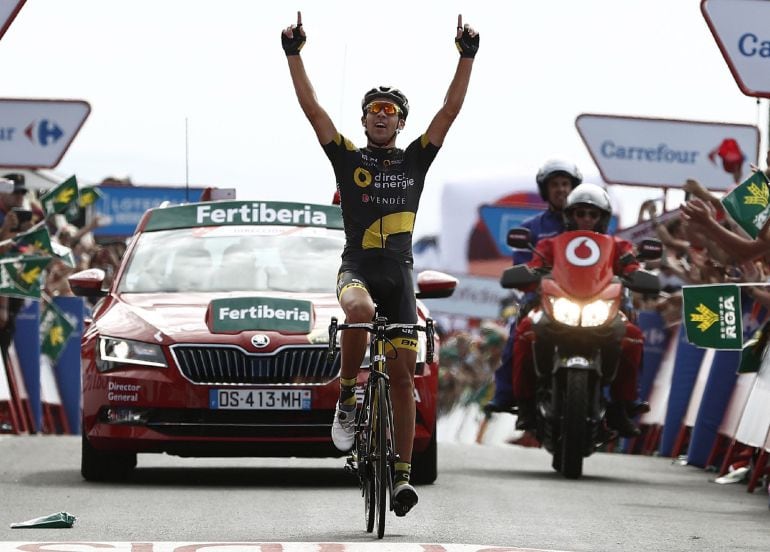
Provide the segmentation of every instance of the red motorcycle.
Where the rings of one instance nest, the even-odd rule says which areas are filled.
[[[621,278],[613,273],[613,255],[614,241],[611,236],[587,231],[567,231],[554,238],[553,266],[534,269],[522,264],[506,269],[501,278],[502,287],[532,289],[533,285],[539,284],[539,306],[530,312],[535,339],[533,349],[536,376],[537,438],[553,456],[552,467],[568,478],[575,479],[581,477],[583,458],[593,453],[597,446],[608,439],[604,418],[607,403],[601,390],[615,378],[621,351],[621,340],[625,333],[626,318],[621,309],[625,288],[645,294],[655,294],[661,290],[658,276],[642,269]],[[508,245],[518,249],[531,249],[536,256],[540,254],[532,247],[530,230],[516,227],[508,232]],[[637,259],[650,260],[660,258],[663,248],[657,239],[645,239],[639,245]]]

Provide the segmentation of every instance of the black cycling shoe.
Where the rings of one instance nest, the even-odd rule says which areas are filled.
[[[517,418],[515,426],[516,430],[533,431],[537,428],[536,411],[536,403],[534,399],[528,400],[518,400],[518,409]]]
[[[625,437],[636,437],[642,434],[640,430],[628,416],[627,411],[628,402],[624,401],[619,401],[608,404],[606,414],[606,419],[608,427],[617,431],[620,436]]]
[[[408,483],[403,483],[396,486],[393,496],[393,505],[396,516],[401,517],[405,516],[418,502],[418,496],[415,489]]]

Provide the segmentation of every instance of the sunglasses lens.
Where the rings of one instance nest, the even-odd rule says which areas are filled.
[[[387,102],[372,102],[367,106],[367,110],[369,113],[376,114],[383,110],[386,115],[394,115],[398,113],[398,107],[394,104]]]

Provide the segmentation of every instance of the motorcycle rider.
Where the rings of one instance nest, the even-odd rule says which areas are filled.
[[[643,334],[638,326],[626,320],[626,332],[621,344],[621,354],[616,376],[610,386],[611,401],[607,408],[606,420],[608,425],[624,437],[636,437],[641,433],[627,414],[634,409],[637,396],[637,382],[643,347]],[[536,426],[535,397],[536,378],[531,344],[535,338],[531,317],[523,317],[516,328],[513,350],[513,390],[519,405],[519,429],[532,430]],[[565,230],[579,230],[606,233],[611,218],[612,210],[607,192],[598,185],[583,183],[576,187],[567,198],[564,209]],[[621,238],[613,237],[615,243],[613,263],[613,270],[616,275],[628,275],[642,268],[634,255],[633,244]],[[553,239],[544,239],[538,243],[536,250],[540,255],[535,254],[526,265],[532,268],[551,266],[553,262]]]
[[[536,174],[536,181],[540,195],[548,204],[548,209],[525,220],[520,226],[530,229],[533,246],[541,239],[553,237],[564,231],[563,207],[569,193],[582,182],[582,175],[576,164],[560,159],[552,159],[545,162]],[[486,413],[510,411],[515,402],[512,387],[512,368],[514,336],[517,322],[538,302],[538,295],[535,291],[525,293],[521,300],[516,319],[511,323],[509,336],[502,354],[501,363],[495,372],[495,386],[494,397],[483,407]],[[531,251],[526,249],[515,249],[513,253],[513,265],[526,264],[532,257]],[[524,429],[520,423],[517,418],[517,429]]]

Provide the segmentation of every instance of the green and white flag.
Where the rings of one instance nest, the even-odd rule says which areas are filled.
[[[40,288],[43,271],[51,261],[51,257],[21,255],[19,256],[0,259],[0,296],[8,296],[25,298],[40,299]]]
[[[718,284],[713,285],[683,286],[683,318],[688,342],[698,347],[729,350],[743,350],[742,314],[741,309],[741,298],[739,286],[732,284]]]
[[[79,197],[76,177],[73,175],[62,183],[43,195],[40,199],[46,215],[57,214],[65,212],[70,205],[77,202]]]
[[[17,246],[25,247],[24,254],[50,255],[54,255],[50,235],[45,223],[42,222],[26,232],[18,234],[14,240]]]
[[[79,199],[78,203],[79,207],[83,208],[93,204],[103,195],[99,188],[92,186],[80,189],[79,194]]]
[[[43,300],[40,321],[40,337],[41,353],[47,355],[51,360],[54,365],[57,361],[67,343],[67,341],[74,330],[74,325],[69,321],[64,313],[53,303]]]
[[[76,262],[72,249],[56,242],[52,242],[53,255],[60,260],[65,264],[70,267],[75,268]]]
[[[721,201],[725,209],[730,215],[752,238],[756,237],[770,216],[770,210],[768,206],[770,195],[767,178],[762,171],[757,171],[722,199]]]

